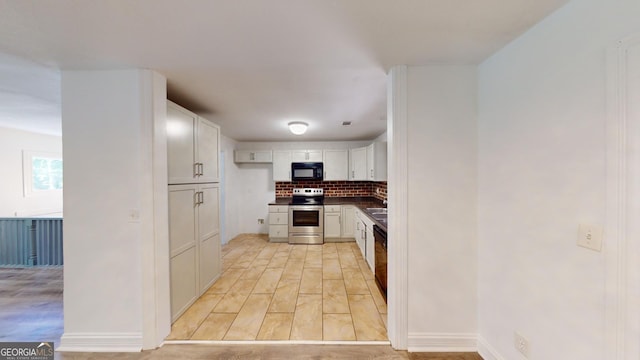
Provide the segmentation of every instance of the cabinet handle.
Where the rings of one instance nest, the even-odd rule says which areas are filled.
[[[194,163],[193,167],[193,171],[194,177],[199,176],[199,163],[195,162],[197,163]]]
[[[374,176],[374,171],[375,170],[371,169],[371,178],[375,177]]]
[[[204,194],[201,190],[201,192],[199,192],[199,200],[200,200],[199,204],[203,204],[204,202]]]
[[[251,152],[250,155],[250,160],[253,161],[255,160],[255,153]]]
[[[355,172],[356,171],[352,170],[352,179],[355,178]]]
[[[341,216],[338,217],[339,223],[341,226]]]
[[[199,192],[195,192],[194,195],[194,207],[198,205],[199,205]]]

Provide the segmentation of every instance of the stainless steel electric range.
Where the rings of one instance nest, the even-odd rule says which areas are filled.
[[[323,244],[324,240],[324,225],[323,221],[324,215],[324,191],[320,188],[293,188],[292,200],[289,205],[289,222],[288,239],[290,244]]]

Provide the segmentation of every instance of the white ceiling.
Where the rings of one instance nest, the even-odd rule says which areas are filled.
[[[221,125],[223,134],[241,141],[332,140],[370,140],[386,130],[386,70],[396,64],[477,64],[568,0],[167,0],[0,0],[0,54],[0,95],[0,126],[35,128],[45,132],[60,132],[60,69],[151,68],[163,74],[168,78],[169,98]],[[298,138],[286,132],[288,119],[308,119],[310,126],[308,133]],[[342,127],[342,121],[352,121],[351,127]]]

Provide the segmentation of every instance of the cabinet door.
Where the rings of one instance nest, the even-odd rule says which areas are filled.
[[[367,148],[363,146],[363,148],[350,149],[350,169],[349,180],[367,180],[366,171],[367,173]]]
[[[170,276],[171,308],[172,320],[176,320],[198,296],[197,239],[196,228],[197,224],[196,209],[197,185],[171,185],[169,189],[169,234],[170,256]]]
[[[169,184],[173,184],[190,183],[194,182],[196,172],[195,165],[196,161],[195,146],[195,136],[197,116],[193,114],[173,103],[167,101],[167,145],[168,179]]]
[[[300,150],[294,150],[296,151],[292,151],[291,160],[293,162],[308,162],[308,154],[306,151]]]
[[[250,150],[234,150],[234,162],[239,163],[272,163],[272,150],[260,150],[256,151]]]
[[[324,238],[341,238],[341,224],[340,226],[341,218],[341,212],[337,212],[333,213],[324,213]]]
[[[375,178],[375,173],[374,175],[375,170],[374,168],[375,164],[374,159],[374,145],[373,143],[368,146],[367,147],[367,179],[373,181]]]
[[[343,180],[348,180],[349,178],[348,173],[349,175],[349,155],[348,150],[325,150],[323,155],[324,159],[324,180],[328,181]]]
[[[254,152],[254,156],[255,162],[262,163],[271,163],[272,161],[272,151],[268,150],[261,150],[263,151],[258,151]]]
[[[269,213],[269,224],[272,225],[287,225],[288,223],[288,214],[286,213]]]
[[[273,239],[283,238],[287,238],[288,236],[288,225],[270,225],[269,228],[269,237]]]
[[[235,150],[234,153],[234,162],[238,163],[242,163],[253,162],[253,154],[251,151],[243,150]]]
[[[307,152],[307,161],[312,162],[323,162],[323,154],[322,150],[310,150],[308,151]]]
[[[355,219],[355,230],[354,237],[359,248],[361,252],[363,258],[365,258],[365,254],[364,239],[363,233],[364,225],[360,220],[358,216],[356,216]]]
[[[197,177],[198,182],[202,183],[207,182],[219,182],[219,128],[212,123],[204,119],[200,118],[198,119],[197,136],[197,150],[196,159],[200,164],[200,169],[201,175]]]
[[[387,181],[387,142],[375,142],[367,147],[367,175],[369,180],[374,181]]]
[[[273,150],[273,177],[274,181],[291,181],[291,170],[292,156],[292,152],[287,150]]]
[[[321,150],[293,150],[292,153],[292,162],[323,162],[323,154]]]
[[[355,207],[351,205],[343,205],[342,208],[341,234],[341,237],[345,238],[349,238],[354,237],[354,219]]]
[[[220,236],[219,215],[220,210],[219,195],[219,184],[215,183],[213,184],[203,184],[199,186],[199,204],[197,208],[198,212],[199,266],[199,289],[200,293],[206,290],[220,274],[221,264]]]

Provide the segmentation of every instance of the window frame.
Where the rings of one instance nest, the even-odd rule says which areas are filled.
[[[63,191],[63,188],[57,189],[38,190],[33,188],[33,161],[37,158],[41,158],[64,161],[61,152],[47,152],[41,151],[23,150],[23,191],[24,197],[28,197],[48,195],[55,194]]]

